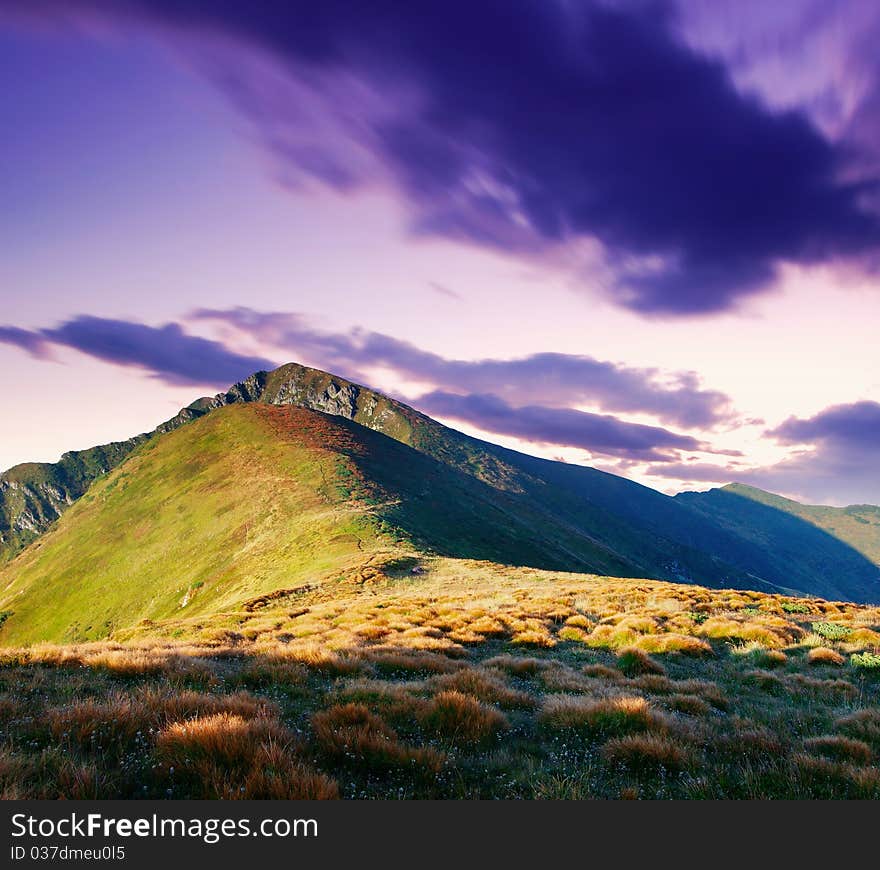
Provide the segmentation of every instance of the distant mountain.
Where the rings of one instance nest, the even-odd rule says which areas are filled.
[[[272,372],[260,372],[217,396],[200,399],[154,431],[123,442],[67,455],[58,464],[21,465],[0,476],[0,539],[9,563],[0,570],[0,611],[7,612],[0,639],[100,637],[135,618],[151,619],[185,605],[191,614],[241,605],[249,595],[270,594],[311,578],[347,571],[378,553],[435,554],[557,570],[663,579],[874,602],[880,600],[876,509],[808,508],[772,495],[748,499],[735,488],[670,497],[628,480],[590,468],[538,459],[464,435],[382,394],[324,372],[289,363]],[[321,468],[321,484],[303,472]],[[292,455],[313,457],[299,465]]]
[[[876,601],[880,570],[880,507],[869,505],[855,505],[842,508],[804,504],[746,485],[736,483],[701,493],[693,492],[682,493],[674,498],[741,538],[752,542],[761,549],[771,570],[776,574],[787,573],[794,588],[808,588],[823,596]]]

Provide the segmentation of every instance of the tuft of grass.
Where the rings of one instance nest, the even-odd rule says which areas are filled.
[[[537,702],[531,694],[511,688],[504,682],[499,673],[485,668],[464,668],[451,673],[432,678],[428,683],[431,688],[442,690],[453,690],[473,697],[488,704],[496,704],[503,708],[533,708]]]
[[[836,720],[835,729],[851,737],[862,740],[880,749],[880,708],[865,708],[853,712]]]
[[[626,647],[618,651],[617,658],[617,667],[627,676],[632,676],[649,674],[666,675],[666,669],[642,650],[634,647]]]
[[[690,694],[674,693],[664,698],[663,703],[671,709],[680,712],[696,716],[707,716],[711,711],[711,706],[702,698],[696,695]]]
[[[804,743],[804,749],[809,753],[839,761],[847,761],[862,764],[870,763],[873,757],[873,752],[870,746],[864,741],[839,735],[823,735],[806,739]]]
[[[623,767],[637,773],[653,774],[663,769],[673,771],[683,770],[693,762],[694,755],[691,749],[677,740],[666,735],[652,734],[632,734],[613,738],[604,745],[601,752],[602,757],[606,764]]]
[[[807,655],[808,664],[820,666],[820,665],[837,667],[842,666],[845,662],[844,657],[839,653],[831,648],[818,646],[811,649]]]
[[[490,739],[510,727],[509,721],[499,710],[458,691],[448,690],[439,693],[430,701],[421,714],[420,718],[424,726],[455,743],[479,743]]]
[[[662,714],[652,708],[644,698],[632,696],[620,696],[596,699],[564,695],[547,696],[539,713],[539,722],[543,727],[553,730],[570,730],[591,735],[616,735],[620,736],[643,731],[664,731],[667,727],[667,720]]]
[[[416,748],[399,742],[396,732],[378,715],[372,712],[362,703],[351,702],[332,706],[313,715],[312,725],[318,745],[328,754],[371,767],[419,767],[433,773],[440,772],[445,762],[445,755],[432,748]]]

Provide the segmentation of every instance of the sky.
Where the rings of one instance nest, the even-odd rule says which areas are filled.
[[[200,395],[216,393],[257,370],[296,360],[384,390],[455,428],[526,452],[621,474],[668,493],[740,481],[816,504],[880,503],[880,55],[880,6],[872,0],[678,0],[421,0],[417,3],[180,0],[0,0],[0,358],[5,394],[0,426],[0,469],[25,461],[56,461],[63,452],[146,432]]]

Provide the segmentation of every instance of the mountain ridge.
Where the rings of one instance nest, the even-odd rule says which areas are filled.
[[[522,517],[547,536],[526,554],[534,567],[651,577],[715,586],[731,586],[857,600],[880,600],[880,535],[875,560],[870,546],[867,553],[789,511],[783,524],[807,551],[783,547],[785,557],[774,555],[761,533],[706,507],[715,496],[693,493],[670,497],[630,480],[584,466],[576,466],[533,457],[462,434],[371,388],[292,362],[269,372],[258,372],[215,396],[199,398],[151,433],[63,457],[59,464],[20,465],[0,476],[0,546],[9,561],[40,536],[85,493],[90,485],[121,465],[142,446],[229,405],[291,405],[345,419],[386,436],[440,463],[453,478],[462,473],[490,488],[482,501],[506,505],[513,524],[523,530]],[[498,554],[501,562],[523,557],[523,548],[514,546]]]

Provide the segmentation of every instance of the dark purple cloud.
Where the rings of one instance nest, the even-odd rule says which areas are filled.
[[[160,32],[185,36],[191,53],[222,35],[275,60],[296,84],[287,103],[261,84],[260,75],[232,53],[224,63],[215,51],[213,77],[260,128],[273,153],[300,173],[344,190],[389,178],[412,208],[414,232],[444,236],[528,256],[550,255],[557,248],[586,238],[599,240],[613,275],[611,290],[621,304],[645,314],[685,315],[724,310],[770,285],[780,262],[807,264],[876,254],[880,240],[879,216],[864,205],[878,190],[876,172],[843,180],[849,153],[826,138],[803,112],[774,110],[735,89],[722,62],[698,54],[678,37],[670,4],[499,0],[422,0],[418,3],[290,0],[244,3],[226,0],[7,0],[7,5],[36,15],[84,13],[156,25]],[[331,119],[332,143],[301,137],[301,131],[316,114]]]
[[[721,392],[703,389],[693,372],[671,373],[630,367],[581,355],[541,353],[510,360],[487,359],[471,361],[449,359],[420,349],[406,341],[380,333],[357,330],[347,333],[329,333],[315,330],[299,315],[280,312],[259,312],[245,307],[228,310],[201,309],[190,314],[191,319],[230,325],[267,344],[284,348],[298,358],[307,359],[313,364],[357,380],[365,378],[364,370],[381,365],[410,380],[425,382],[438,389],[459,393],[491,393],[512,403],[564,406],[592,404],[609,411],[650,414],[665,422],[688,427],[707,427],[732,418],[731,400]]]
[[[110,363],[144,369],[156,377],[170,384],[208,385],[226,387],[256,371],[274,368],[276,364],[265,358],[237,354],[218,342],[185,333],[178,324],[171,323],[158,327],[133,322],[81,315],[54,328],[30,331],[12,327],[0,327],[0,342],[20,347],[37,356],[44,356],[51,345],[65,346]]]
[[[669,461],[677,456],[677,451],[701,450],[706,448],[696,439],[658,427],[632,423],[607,415],[601,415],[563,408],[552,408],[534,405],[513,407],[496,396],[484,394],[459,395],[436,391],[420,397],[417,401],[419,407],[428,413],[469,423],[485,431],[519,438],[528,441],[580,448],[595,453],[654,462]]]
[[[10,326],[0,326],[0,343],[18,347],[39,358],[47,358],[49,354],[49,346],[44,336],[37,332]]]
[[[880,403],[869,401],[862,401],[856,403],[839,405],[828,408],[810,418],[790,418],[767,434],[784,444],[813,444],[832,443],[842,446],[847,445],[871,448],[880,455]]]

